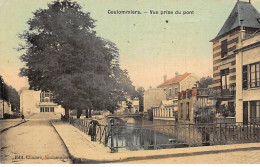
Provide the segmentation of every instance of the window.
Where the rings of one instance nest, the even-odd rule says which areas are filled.
[[[175,88],[175,97],[179,96],[178,95],[178,88]]]
[[[189,102],[187,102],[186,107],[186,119],[189,120],[190,120],[190,113]]]
[[[222,58],[226,57],[228,52],[228,47],[227,49],[228,44],[227,40],[225,40],[221,42],[221,58]]]
[[[54,97],[52,93],[46,92],[41,92],[40,97],[40,102],[53,102]]]
[[[172,96],[172,89],[170,87],[169,92],[169,96]]]
[[[193,97],[192,96],[192,90],[189,90],[189,98]]]
[[[50,112],[54,112],[54,107],[50,107]]]
[[[251,101],[250,104],[250,122],[255,123],[257,122],[258,124],[260,121],[260,101]]]
[[[250,86],[251,88],[258,87],[260,86],[260,63],[258,62],[259,63],[251,64],[250,67]]]
[[[45,107],[45,112],[49,112],[49,107]]]
[[[40,107],[40,112],[44,112],[44,107]]]
[[[248,68],[246,64],[244,67],[243,65],[243,89],[247,89],[248,87]]]
[[[221,70],[221,85],[222,89],[228,89],[229,83],[229,69],[223,69],[225,70]]]
[[[180,107],[180,119],[183,119],[183,113],[182,108],[183,110],[183,104],[181,102]]]

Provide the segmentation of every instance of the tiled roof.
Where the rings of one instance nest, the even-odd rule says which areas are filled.
[[[164,86],[173,84],[181,82],[183,80],[191,74],[192,73],[184,73],[186,74],[176,76],[176,77],[170,79],[163,83],[158,86],[158,88]]]
[[[230,14],[228,18],[217,35],[211,42],[219,38],[220,38],[231,31],[241,27],[252,28],[260,28],[260,15],[259,13],[254,7],[251,3],[242,1],[238,1]]]

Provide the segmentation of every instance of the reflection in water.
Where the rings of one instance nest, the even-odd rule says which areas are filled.
[[[109,135],[110,137],[108,140],[108,146],[116,148],[118,148],[118,151],[131,150],[131,151],[138,150],[149,150],[163,148],[168,148],[183,147],[188,146],[180,142],[182,141],[178,141],[176,137],[173,132],[174,130],[174,126],[170,127],[170,125],[168,128],[162,127],[160,130],[157,126],[157,129],[151,129],[152,126],[143,126],[139,124],[141,123],[136,122],[138,123],[134,125],[132,124],[127,124],[123,126],[117,125],[112,125],[112,130]]]

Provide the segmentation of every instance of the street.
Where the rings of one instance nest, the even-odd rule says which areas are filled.
[[[0,120],[0,131],[1,131],[9,127],[14,126],[20,123],[21,123],[21,119],[7,119],[5,120]]]
[[[48,119],[40,120],[42,119],[32,119],[25,123],[1,133],[1,163],[7,163],[28,164],[35,163],[46,164],[46,163],[50,164],[71,163],[70,159],[68,158],[68,154],[64,145]]]
[[[190,156],[174,157],[155,159],[152,159],[142,160],[123,162],[119,164],[259,164],[260,162],[260,150],[251,150],[249,151],[242,151],[226,152],[214,154],[194,155]]]

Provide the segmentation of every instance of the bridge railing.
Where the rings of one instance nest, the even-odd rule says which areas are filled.
[[[239,143],[256,142],[260,142],[260,125],[254,123],[246,125],[240,124],[215,124],[182,124],[166,125],[144,126],[139,127],[135,126],[129,126],[111,125],[111,129],[108,138],[108,145],[112,151],[125,150],[140,150],[155,149],[168,148],[187,147],[194,146],[211,145],[228,144]]]
[[[97,125],[95,130],[96,140],[101,143],[110,148],[112,152],[116,152],[120,150],[141,150],[158,149],[167,148],[188,147],[192,146],[213,145],[228,144],[241,143],[260,142],[260,124],[254,123],[250,123],[246,125],[242,123],[228,124],[230,123],[214,123],[210,124],[208,123],[206,124],[183,124],[161,125],[128,125],[110,124],[109,126],[105,125]],[[72,125],[79,129],[88,135],[90,127],[90,121],[88,120],[76,119],[70,118],[69,121]]]
[[[91,127],[90,120],[76,119],[72,117],[69,118],[69,123],[80,130],[88,135],[92,135],[89,132],[89,131]],[[105,145],[107,145],[106,142],[107,141],[108,127],[107,125],[96,125],[94,134],[95,134],[96,138],[96,142],[97,141],[104,144]]]

